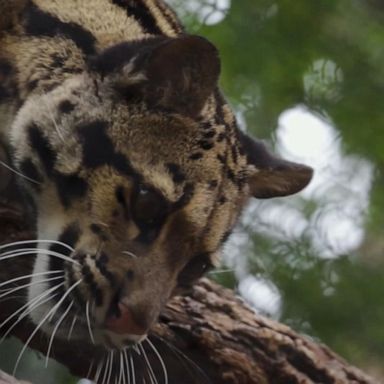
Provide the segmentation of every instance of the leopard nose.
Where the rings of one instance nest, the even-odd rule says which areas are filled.
[[[113,315],[106,319],[106,328],[111,331],[118,334],[127,334],[141,336],[147,335],[148,327],[145,323],[147,322],[139,322],[134,315],[131,309],[127,307],[127,306],[120,302],[118,305],[119,315]]]

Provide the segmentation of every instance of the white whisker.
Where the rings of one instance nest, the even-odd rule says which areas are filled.
[[[127,349],[124,349],[123,352],[124,353],[125,365],[127,370],[127,374],[128,384],[131,384],[131,376],[132,374],[132,379],[133,383],[136,383],[134,367],[131,364],[131,369],[129,369],[129,364],[127,352]],[[130,356],[131,358],[131,355]]]
[[[223,269],[219,270],[213,270],[207,273],[210,275],[212,275],[226,273],[234,272],[234,269]]]
[[[109,384],[110,382],[111,376],[113,371],[114,355],[114,351],[112,348],[111,353],[111,361],[110,366],[108,372],[107,383]]]
[[[92,331],[90,320],[89,302],[90,301],[87,301],[86,306],[86,316],[88,329],[91,340],[94,345],[95,345],[94,337]]]
[[[18,248],[8,251],[0,253],[0,259],[3,258],[5,259],[7,256],[14,255],[21,252],[29,252],[32,254],[37,254],[47,252],[55,252],[59,254],[62,254],[45,248],[28,247],[30,248]]]
[[[155,376],[151,365],[148,358],[147,353],[146,353],[144,348],[141,343],[140,345],[139,343],[139,347],[144,357],[148,370],[149,375],[151,382],[151,384],[159,384]]]
[[[73,316],[73,320],[71,324],[70,329],[68,333],[67,340],[69,341],[72,335],[76,321],[77,321],[77,313]]]
[[[52,312],[58,311],[57,310],[64,301],[67,296],[83,281],[79,280],[70,287],[62,297],[55,305],[43,318],[40,322],[35,328],[24,345],[18,357],[13,370],[13,376],[15,376],[17,369],[23,354],[28,346],[30,342],[35,335],[42,326],[50,316]]]
[[[90,378],[94,363],[94,360],[92,359],[90,366],[87,373],[86,378]]]
[[[136,376],[135,371],[133,358],[131,353],[130,352],[129,357],[131,370],[132,374],[133,384],[136,384]]]
[[[130,256],[134,258],[138,258],[138,256],[133,253],[129,251],[122,251],[122,253]]]
[[[33,282],[27,283],[29,284],[24,284],[15,288],[4,290],[2,290],[6,292],[1,294],[0,293],[0,298],[4,297],[8,295],[23,289],[27,287],[33,286],[39,284],[48,282],[60,279],[63,279],[63,276],[56,276],[58,277],[53,277],[48,279],[40,280]]]
[[[120,358],[119,363],[120,365],[119,376],[117,384],[120,384],[125,383],[125,379],[123,382],[124,372],[124,366],[123,353],[124,352],[120,351]]]
[[[39,306],[53,299],[56,295],[56,294],[49,296],[52,292],[60,288],[65,283],[63,283],[51,288],[28,302],[12,314],[0,324],[0,329],[13,318],[22,312],[18,317],[18,318],[7,330],[3,335],[0,341],[0,345],[1,344],[14,327],[30,313]],[[43,300],[47,295],[49,297]]]
[[[59,270],[55,270],[53,271],[44,272],[29,274],[30,275],[25,275],[15,278],[6,281],[0,284],[0,287],[19,281],[24,279],[31,278],[39,276],[51,274],[61,273],[64,271]]]
[[[164,362],[160,354],[156,348],[151,341],[147,338],[146,340],[149,345],[158,358],[163,370],[164,376],[164,383],[167,384],[168,384],[168,375],[166,367]]]
[[[75,302],[72,301],[67,308],[63,314],[57,322],[53,330],[51,335],[47,352],[46,357],[45,366],[47,369],[48,365],[48,364],[50,353],[55,335],[59,327],[64,320],[67,315]]]
[[[103,367],[105,363],[105,359],[104,359],[100,361],[97,367],[96,374],[95,372],[94,382],[97,384],[98,384],[100,375],[101,375],[102,367]]]
[[[76,250],[67,244],[57,240],[38,240],[34,239],[36,240],[27,240],[19,241],[11,243],[8,243],[0,246],[0,250],[14,246],[22,245],[27,244],[45,243],[49,243],[61,245],[66,248],[73,252]]]
[[[42,183],[35,180],[27,176],[16,170],[7,164],[0,160],[0,165],[4,166],[6,168],[17,175],[31,182],[39,185],[42,184]]]
[[[103,378],[101,384],[105,384],[104,383],[108,384],[110,383],[106,383],[106,378],[108,373],[110,361],[111,355],[111,349],[108,353],[108,356],[106,360],[105,368]]]
[[[28,255],[35,254],[41,257],[44,256],[52,256],[77,265],[81,264],[69,257],[53,251],[43,249],[39,250],[37,250],[33,248],[25,250],[21,251],[18,250],[11,254],[6,254],[8,255],[4,256],[0,253],[0,261],[1,261],[14,258],[14,257],[18,257]]]

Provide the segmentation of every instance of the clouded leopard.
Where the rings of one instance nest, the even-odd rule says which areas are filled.
[[[186,33],[172,10],[162,0],[0,0],[0,130],[2,146],[11,153],[12,163],[7,166],[18,173],[19,183],[33,205],[38,241],[23,245],[34,259],[34,270],[28,290],[28,316],[44,333],[66,338],[76,315],[77,322],[71,331],[72,337],[116,349],[126,348],[144,340],[168,299],[189,286],[215,264],[221,249],[249,197],[267,198],[295,193],[305,187],[311,178],[312,172],[308,167],[279,159],[270,154],[261,143],[252,139],[238,129],[234,115],[218,87],[220,68],[219,54],[215,46],[204,38]],[[13,254],[8,244],[1,247],[2,254]]]

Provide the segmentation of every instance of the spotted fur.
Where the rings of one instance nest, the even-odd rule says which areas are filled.
[[[263,198],[292,194],[302,189],[311,179],[311,170],[307,167],[277,159],[267,152],[264,146],[239,131],[233,113],[217,87],[221,63],[216,48],[204,38],[186,34],[173,11],[160,0],[16,0],[12,2],[0,0],[0,130],[3,142],[12,152],[13,167],[25,176],[19,182],[34,201],[39,243],[32,282],[28,294],[30,300],[57,286],[57,281],[40,283],[42,272],[62,270],[62,284],[51,299],[30,311],[31,320],[37,324],[65,296],[64,302],[41,328],[49,335],[68,305],[70,309],[56,336],[65,338],[75,315],[78,319],[72,336],[90,342],[90,327],[96,343],[119,349],[144,338],[171,295],[189,286],[214,264],[242,209],[251,196]],[[67,255],[73,263],[53,255]]]

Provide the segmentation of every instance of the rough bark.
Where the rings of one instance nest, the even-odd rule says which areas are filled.
[[[245,303],[230,291],[206,279],[202,279],[194,288],[189,296],[174,298],[166,307],[157,326],[153,330],[151,340],[163,357],[168,373],[168,384],[210,383],[215,384],[309,384],[314,383],[333,384],[338,383],[373,384],[378,382],[356,368],[350,365],[326,347],[316,343],[308,337],[299,335],[284,325],[255,314]],[[105,352],[88,344],[62,342],[55,340],[53,350],[54,358],[68,367],[72,373],[78,376],[87,376],[91,365],[91,377],[97,370],[98,362],[104,358]],[[0,244],[34,237],[24,220],[24,213],[9,203],[0,205]],[[0,261],[0,283],[14,277],[30,273],[32,262],[30,257],[19,258]],[[136,370],[136,383],[151,382],[144,358],[133,351],[131,355],[134,359]],[[0,302],[0,324],[22,304],[17,297],[10,300]],[[158,357],[147,344],[147,354],[159,383],[165,382],[163,370]],[[27,340],[34,327],[29,321],[22,321],[11,333],[23,341]],[[38,333],[30,343],[31,347],[43,353],[47,351],[49,339]],[[14,384],[18,382],[0,375],[0,384]],[[120,361],[118,355],[112,367],[119,375]],[[7,327],[1,327],[0,334],[6,332]]]

